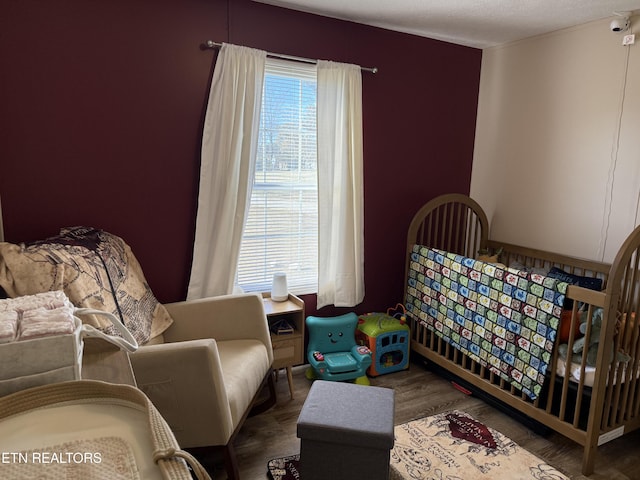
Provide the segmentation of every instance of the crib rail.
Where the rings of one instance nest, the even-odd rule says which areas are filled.
[[[517,268],[538,269],[548,271],[553,267],[557,267],[566,272],[574,275],[595,278],[599,278],[603,280],[603,290],[606,286],[611,265],[606,263],[594,261],[578,259],[564,255],[506,243],[494,240],[487,240],[487,248],[493,251],[501,251],[497,261],[513,268]]]

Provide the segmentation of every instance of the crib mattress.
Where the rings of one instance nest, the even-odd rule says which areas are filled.
[[[569,377],[570,382],[579,383],[582,377],[584,380],[584,386],[593,387],[595,380],[595,376],[597,371],[595,367],[585,366],[584,375],[581,366],[579,363],[572,362],[570,366],[568,378]],[[556,362],[556,374],[561,377],[565,377],[566,371],[566,367],[565,360],[559,357]],[[621,379],[622,383],[626,382],[627,374],[626,370],[622,372]],[[616,369],[614,376],[614,384],[617,384],[618,378],[617,371]],[[636,371],[636,378],[640,378],[640,371]]]

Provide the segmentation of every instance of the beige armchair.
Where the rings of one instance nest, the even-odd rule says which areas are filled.
[[[168,423],[182,448],[211,447],[222,449],[229,479],[239,479],[238,467],[232,443],[265,383],[269,384],[270,395],[267,406],[275,404],[275,392],[271,370],[273,355],[267,321],[261,296],[253,294],[224,296],[165,305],[174,321],[166,331],[130,356],[138,387],[146,394]]]

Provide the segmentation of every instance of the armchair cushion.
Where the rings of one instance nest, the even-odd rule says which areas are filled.
[[[350,352],[338,352],[332,353],[325,354],[325,361],[330,371],[335,373],[339,373],[353,371],[356,369],[358,364],[355,359]]]
[[[103,231],[88,227],[62,228],[59,235],[28,244],[0,243],[0,285],[10,297],[33,294],[53,290],[63,290],[75,306],[106,310],[122,320],[140,345],[160,334],[172,323],[172,319],[153,294],[147,283],[141,268],[131,249],[121,238]],[[108,319],[92,315],[83,317],[83,321],[113,335],[118,335]]]
[[[268,354],[266,346],[258,340],[250,339],[246,340],[240,340],[218,341],[218,348],[229,405],[233,424],[237,425],[251,405],[252,400],[260,388],[263,380],[271,365],[268,358]]]

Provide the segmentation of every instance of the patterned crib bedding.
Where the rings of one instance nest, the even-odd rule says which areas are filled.
[[[568,282],[521,270],[516,270],[415,244],[411,257],[406,302],[407,312],[444,340],[499,376],[532,399],[536,399],[542,389],[556,337]]]

